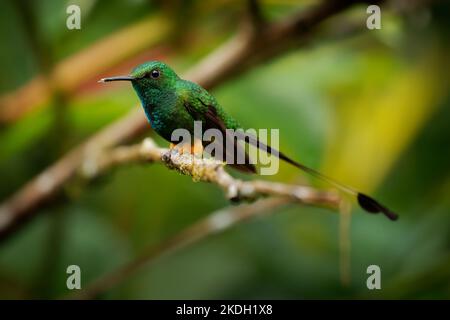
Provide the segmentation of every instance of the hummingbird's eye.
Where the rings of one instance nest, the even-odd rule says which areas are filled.
[[[159,70],[153,69],[155,70],[152,70],[150,74],[151,78],[155,79],[159,78],[160,74]]]

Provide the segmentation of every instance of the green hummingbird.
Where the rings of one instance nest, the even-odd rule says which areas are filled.
[[[218,129],[226,139],[229,129],[238,131],[241,127],[235,119],[226,113],[213,96],[206,90],[196,83],[182,79],[167,65],[159,61],[151,61],[142,64],[133,69],[130,75],[104,78],[98,82],[123,81],[130,81],[140,100],[151,127],[174,147],[172,136],[173,131],[181,128],[189,131],[190,135],[194,135],[194,121],[201,121],[203,129]],[[399,216],[373,198],[326,176],[292,159],[281,152],[259,141],[257,137],[241,134],[233,137],[232,150],[225,148],[224,152],[233,154],[234,160],[238,154],[244,154],[245,161],[241,164],[232,161],[228,164],[241,171],[252,173],[257,173],[254,165],[250,163],[248,155],[243,151],[239,141],[247,143],[265,151],[294,166],[336,187],[345,193],[355,196],[361,208],[370,213],[382,213],[392,220],[396,220]],[[201,142],[201,146],[205,146],[205,142]],[[190,150],[195,153],[196,148]]]

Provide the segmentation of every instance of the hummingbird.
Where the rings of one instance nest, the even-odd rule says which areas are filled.
[[[224,110],[212,95],[206,89],[195,83],[181,78],[165,63],[158,61],[150,61],[139,65],[133,69],[129,75],[104,78],[98,82],[129,81],[138,95],[147,118],[153,130],[166,140],[171,143],[171,148],[178,148],[182,152],[199,152],[201,148],[205,146],[205,142],[195,140],[191,146],[183,146],[175,145],[175,141],[172,141],[172,133],[177,129],[184,129],[194,135],[194,121],[201,121],[202,126],[206,129],[218,129],[226,138],[229,133],[227,129],[237,130],[241,128],[240,124]],[[234,160],[238,154],[243,155],[246,161],[240,164],[230,160],[227,164],[242,172],[251,173],[256,173],[256,168],[238,142],[247,143],[268,153],[311,175],[332,185],[345,193],[355,197],[361,208],[370,213],[382,213],[391,220],[397,220],[398,215],[372,197],[333,179],[289,157],[272,147],[263,143],[257,137],[240,134],[233,138],[232,149],[226,147],[224,152],[233,154]]]

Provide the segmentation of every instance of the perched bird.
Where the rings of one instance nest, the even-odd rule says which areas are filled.
[[[158,61],[150,61],[142,64],[133,69],[130,75],[104,78],[98,82],[123,81],[130,81],[140,99],[146,115],[152,127],[158,134],[171,143],[171,147],[176,147],[171,140],[173,131],[182,127],[194,135],[194,121],[201,121],[203,129],[218,129],[226,139],[228,129],[236,130],[241,128],[238,122],[224,111],[213,96],[198,84],[182,79],[167,65]],[[233,152],[235,158],[237,154],[244,154],[245,162],[241,164],[231,161],[230,165],[241,171],[252,173],[256,172],[255,166],[251,164],[246,154],[238,140],[251,144],[308,173],[315,177],[327,182],[348,194],[355,196],[360,206],[369,213],[382,213],[392,220],[396,220],[399,216],[371,197],[332,179],[288,157],[281,152],[259,141],[257,137],[241,135],[234,139],[232,145],[234,149],[225,148],[224,153]],[[196,140],[190,148],[190,152],[198,152],[198,148],[204,146],[204,142],[198,143]],[[186,151],[186,146],[181,146],[182,151]]]

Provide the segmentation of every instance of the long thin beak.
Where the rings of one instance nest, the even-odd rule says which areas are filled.
[[[135,80],[135,78],[131,76],[114,76],[116,77],[112,77],[104,78],[100,79],[98,82],[102,83],[114,81],[131,81]]]

